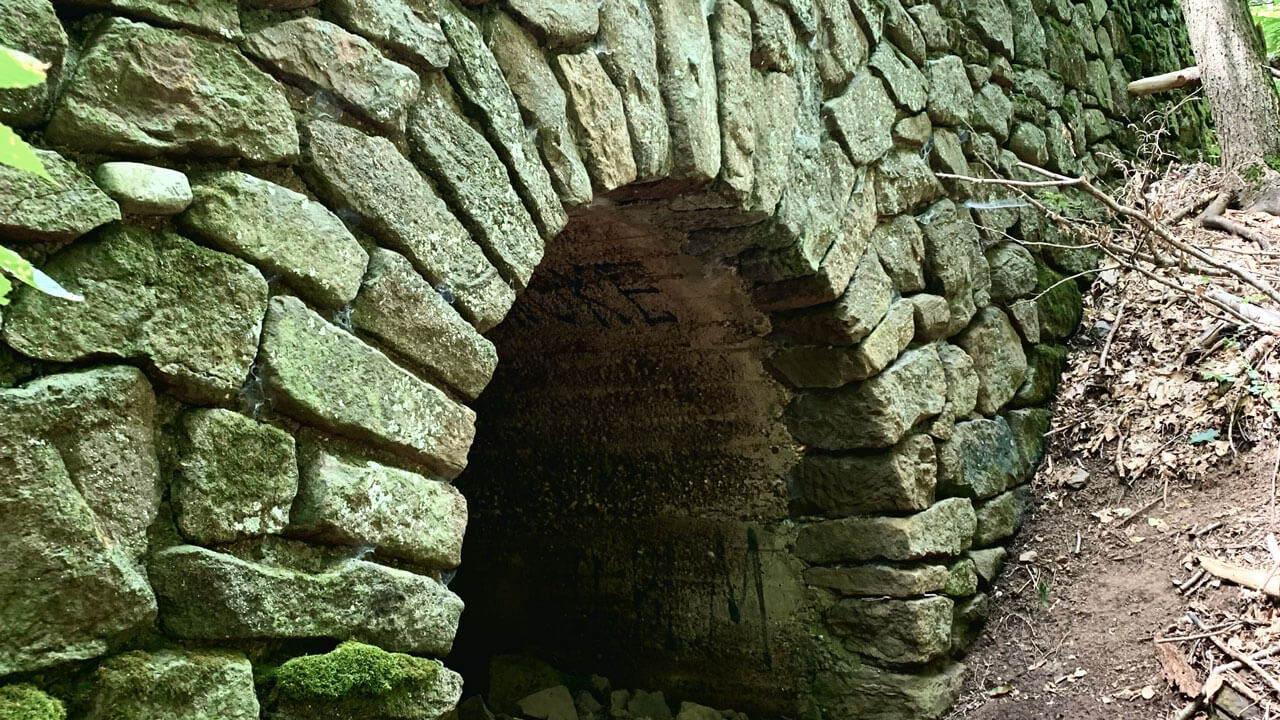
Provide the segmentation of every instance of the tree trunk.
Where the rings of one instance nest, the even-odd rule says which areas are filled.
[[[1265,52],[1244,0],[1183,0],[1182,7],[1192,45],[1210,104],[1220,146],[1223,167],[1238,169],[1261,163],[1268,157],[1280,157],[1280,101],[1266,64]]]

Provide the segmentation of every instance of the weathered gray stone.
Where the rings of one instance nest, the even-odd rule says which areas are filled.
[[[7,165],[0,165],[0,233],[4,238],[22,241],[60,241],[73,239],[101,225],[120,219],[121,213],[117,203],[96,186],[88,176],[56,152],[36,149],[36,154],[57,185]]]
[[[942,656],[950,650],[953,601],[945,597],[936,596],[909,600],[863,598],[842,600],[826,613],[826,621],[833,631],[847,641],[852,650],[887,662],[907,664],[925,663]]]
[[[198,651],[164,650],[149,652],[137,650],[112,657],[98,666],[92,677],[84,705],[88,710],[81,716],[86,720],[113,720],[130,717],[162,717],[174,720],[258,720],[260,710],[254,684],[253,669],[248,659],[242,654],[226,651]]]
[[[740,199],[746,198],[752,189],[754,181],[753,155],[756,147],[756,99],[751,62],[751,15],[734,0],[717,0],[716,9],[710,21],[710,29],[713,41],[713,56],[715,61],[722,147],[721,181]]]
[[[598,4],[592,0],[567,0],[562,2],[549,0],[507,0],[506,6],[530,26],[547,48],[554,50],[577,50],[595,37],[599,28]]]
[[[953,615],[951,650],[953,654],[962,654],[968,652],[978,637],[978,633],[990,614],[990,599],[986,594],[980,593],[963,600],[957,600]]]
[[[760,96],[755,105],[755,130],[754,173],[755,185],[747,205],[751,209],[767,213],[773,213],[790,179],[792,149],[797,115],[792,111],[799,100],[794,79],[785,73],[773,72],[757,74],[755,91]]]
[[[542,238],[548,239],[557,235],[567,222],[567,215],[552,185],[548,172],[539,159],[533,140],[526,131],[518,106],[495,58],[484,43],[480,32],[472,22],[456,8],[444,7],[441,19],[445,34],[455,54],[447,69],[448,76],[459,93],[476,114],[510,174],[510,181],[525,204]]]
[[[927,113],[918,113],[920,114],[903,118],[897,121],[894,126],[894,138],[897,143],[908,147],[919,148],[924,148],[932,136],[933,129]]]
[[[924,251],[924,236],[918,224],[911,215],[899,215],[877,226],[872,233],[870,243],[880,261],[882,267],[896,290],[903,293],[922,290],[926,287],[923,272]]]
[[[924,230],[926,251],[925,276],[928,290],[946,297],[951,313],[951,321],[947,335],[951,335],[966,327],[979,306],[984,305],[989,301],[989,270],[981,250],[981,240],[970,218],[961,215],[950,200],[942,200],[917,218]]]
[[[388,556],[400,558],[431,569],[455,568],[460,562],[463,536],[467,519],[467,505],[460,492],[451,485],[410,472],[330,449],[313,440],[302,443],[299,460],[300,480],[290,519],[289,532],[345,545],[371,547]]]
[[[833,391],[823,392],[814,391],[797,394],[783,416],[796,439],[813,447],[831,450],[889,447],[920,421],[942,412],[946,390],[944,373],[935,348],[925,347],[906,351],[894,364],[874,378]]]
[[[981,499],[994,496],[1022,481],[1019,473],[1020,459],[1009,425],[999,416],[993,419],[980,419],[956,423],[951,439],[938,445],[938,490],[940,494]]]
[[[875,329],[857,347],[796,347],[783,349],[771,358],[771,365],[796,387],[823,387],[834,388],[875,375],[890,364],[907,348],[914,336],[914,305],[906,299],[900,299],[895,302]]]
[[[857,165],[871,164],[881,158],[893,146],[892,133],[896,110],[885,89],[884,83],[870,72],[864,71],[854,76],[843,95],[828,101],[823,108],[835,134],[841,141],[852,162]]]
[[[296,657],[287,661],[275,672],[267,716],[275,720],[306,720],[321,717],[331,720],[413,720],[445,717],[456,706],[462,691],[462,678],[437,660],[386,652],[374,646],[355,642],[345,642],[328,654]]]
[[[487,385],[497,365],[497,354],[494,346],[456,313],[439,293],[426,282],[401,255],[386,250],[374,250],[363,286],[352,308],[351,323],[357,331],[371,336],[388,348],[409,359],[466,397],[474,399]]]
[[[989,587],[993,584],[1005,562],[1008,552],[1004,547],[996,547],[991,549],[971,550],[967,553],[967,557],[972,561],[976,573],[984,586]]]
[[[598,192],[606,192],[631,183],[636,179],[636,169],[621,96],[601,65],[594,50],[587,50],[576,54],[562,54],[555,57],[555,67],[568,96],[568,105],[586,165]]]
[[[929,342],[947,337],[951,318],[950,310],[946,299],[940,296],[922,293],[909,297],[914,307],[914,325],[916,333],[916,340],[922,342]]]
[[[999,308],[988,306],[979,311],[972,324],[957,337],[956,343],[971,356],[979,379],[977,410],[985,415],[993,415],[1012,399],[1026,377],[1027,366],[1026,357],[1019,337],[1006,316]]]
[[[568,119],[567,98],[535,38],[504,12],[486,15],[484,28],[486,40],[526,120],[537,128],[537,144],[540,155],[549,172],[552,184],[566,206],[575,206],[589,203],[593,195],[590,178],[580,156]]]
[[[351,437],[387,447],[435,469],[451,479],[463,469],[474,432],[474,412],[448,398],[443,392],[393,364],[386,356],[328,322],[293,297],[279,295],[270,301],[264,329],[261,356],[263,382],[269,399],[282,410],[300,419]]]
[[[1029,251],[1019,243],[1005,242],[989,247],[984,253],[990,269],[991,285],[991,300],[1003,304],[1008,304],[1015,300],[1031,295],[1036,290],[1036,263]]]
[[[20,291],[5,315],[5,341],[32,358],[64,362],[106,357],[142,360],[180,396],[195,402],[224,402],[233,397],[247,378],[254,358],[267,296],[267,283],[255,268],[233,257],[200,247],[175,234],[119,225],[108,228],[92,239],[71,246],[54,256],[43,269],[66,289],[87,296],[86,302],[70,302],[32,291]]]
[[[918,113],[926,109],[927,93],[925,77],[910,60],[905,59],[891,44],[881,43],[869,59],[869,68],[884,80],[885,86],[902,109],[911,113]]]
[[[45,83],[29,88],[0,89],[0,122],[20,128],[38,124],[47,112],[49,103],[56,93],[63,70],[68,44],[68,39],[49,0],[9,0],[0,19],[0,45],[26,53],[48,65]]]
[[[559,685],[544,689],[523,698],[518,703],[523,716],[536,720],[578,720],[578,715],[572,696],[564,685]]]
[[[1081,293],[1074,280],[1069,279],[1055,272],[1042,263],[1037,263],[1038,267],[1036,293],[1036,302],[1042,338],[1048,340],[1063,340],[1070,336],[1080,324],[1083,312]]]
[[[1001,144],[1009,139],[1011,119],[1013,115],[1013,105],[1000,86],[993,83],[983,85],[975,95],[971,113],[971,122],[974,128],[980,131],[990,132]]]
[[[1004,0],[963,0],[966,23],[976,31],[986,46],[994,52],[1000,53],[1007,57],[1014,57],[1014,31],[1012,18],[1009,7]],[[1038,18],[1032,21],[1038,23]]]
[[[6,630],[0,637],[0,675],[30,671],[103,655],[117,642],[153,623],[156,603],[139,562],[147,547],[147,529],[156,517],[161,495],[153,435],[154,394],[141,373],[134,368],[112,367],[48,376],[17,389],[0,390],[0,583],[6,591],[0,618]]]
[[[764,0],[752,0],[747,4],[753,19],[752,36],[753,44],[752,65],[764,71],[790,72],[794,70],[798,41],[795,28],[791,21],[783,4]]]
[[[1030,486],[1022,485],[975,506],[976,524],[973,540],[974,547],[989,546],[1012,536],[1022,524],[1023,519],[1031,504]]]
[[[676,720],[722,720],[725,716],[720,712],[709,707],[686,701],[682,701],[675,719]]]
[[[951,130],[939,127],[934,129],[932,136],[933,142],[929,152],[929,160],[932,167],[936,172],[965,175],[969,174],[969,164],[958,135]],[[947,186],[960,189],[961,193],[969,193],[970,187],[959,181],[948,180]]]
[[[448,65],[450,49],[439,23],[439,15],[434,3],[427,0],[326,0],[324,9],[338,23],[351,30],[402,55],[435,68],[443,68]]]
[[[721,167],[721,143],[714,61],[709,26],[699,0],[650,0],[649,5],[653,15],[659,73],[658,82],[665,105],[671,138],[671,178],[696,183],[709,181],[719,174]]]
[[[925,39],[920,29],[899,0],[884,0],[881,4],[884,9],[884,36],[914,63],[919,67],[925,63],[927,50]]]
[[[182,418],[181,453],[171,487],[171,495],[177,527],[186,539],[196,544],[207,545],[234,541],[242,538],[279,533],[287,525],[290,507],[298,488],[298,470],[293,438],[283,431],[234,412],[220,409],[202,409],[189,412]]]
[[[963,126],[968,123],[973,103],[973,92],[966,74],[964,62],[956,55],[948,55],[941,58],[928,61],[927,68],[929,87],[928,106],[927,110],[932,121],[940,125]]]
[[[1035,67],[1044,66],[1046,43],[1045,30],[1032,0],[1008,0],[1014,44],[1014,60],[1020,64]]]
[[[60,4],[78,5],[86,7],[107,9],[121,14],[146,20],[162,25],[167,25],[207,32],[228,40],[238,40],[241,36],[240,17],[235,5],[224,0],[183,0],[176,2],[169,0],[60,0]]]
[[[829,589],[844,595],[857,596],[885,596],[899,598],[915,597],[942,591],[949,579],[948,568],[940,565],[926,565],[903,567],[879,564],[869,564],[844,567],[812,567],[804,569],[803,576],[805,583],[811,586]]]
[[[965,557],[951,565],[949,569],[949,576],[945,587],[943,591],[946,595],[959,598],[974,595],[978,591],[979,578],[976,571],[975,563],[970,558]]]
[[[800,343],[849,346],[858,343],[876,327],[887,312],[892,300],[893,288],[874,253],[868,252],[863,255],[846,290],[836,302],[824,306],[775,317],[772,327],[780,337]]]
[[[302,17],[272,25],[246,37],[242,44],[246,52],[289,80],[309,90],[317,90],[332,94],[381,127],[394,132],[403,132],[408,110],[419,94],[420,82],[417,74],[407,67],[387,59],[370,42],[331,23],[309,17]]]
[[[1035,300],[1029,299],[1015,301],[1007,306],[1007,311],[1010,320],[1026,344],[1038,344],[1041,340],[1039,321]]]
[[[1057,345],[1036,344],[1026,351],[1027,361],[1027,376],[1014,398],[1013,403],[1020,407],[1039,405],[1049,400],[1057,390],[1060,378],[1067,365],[1067,348]]]
[[[602,0],[599,6],[600,31],[597,41],[601,49],[600,61],[621,94],[626,116],[638,181],[649,181],[665,178],[672,168],[671,137],[661,91],[657,66],[656,32],[652,17],[645,0]]]
[[[920,206],[933,200],[942,194],[943,190],[939,182],[919,153],[903,149],[893,149],[878,162],[875,185],[878,206],[882,214],[891,215],[912,212]]]
[[[935,555],[957,556],[970,547],[976,525],[976,515],[969,499],[951,498],[939,502],[923,512],[905,517],[861,517],[830,520],[802,526],[797,537],[796,553],[800,558],[813,563],[857,562],[879,559],[902,561],[916,560]]]
[[[929,3],[925,3],[908,7],[908,13],[915,22],[925,41],[928,51],[933,52],[949,51],[951,44],[950,30],[943,20],[936,6]]]
[[[59,97],[45,133],[48,141],[82,150],[148,156],[169,152],[208,157],[242,157],[252,161],[273,163],[292,160],[298,156],[298,137],[294,119],[281,85],[228,45],[183,32],[165,30],[121,19],[109,20],[85,51]],[[177,57],[186,59],[179,69],[172,61]]]
[[[945,664],[940,668],[899,672],[883,669],[867,662],[857,661],[838,665],[819,671],[815,680],[827,689],[830,706],[836,708],[842,717],[879,717],[885,720],[917,720],[924,718],[944,716],[959,696],[965,674],[965,666],[960,663]]]
[[[98,186],[116,201],[124,213],[152,215],[170,215],[180,213],[188,207],[194,197],[187,176],[182,172],[140,163],[126,162],[106,162],[96,168],[94,179]]]
[[[635,690],[627,703],[627,709],[633,718],[645,718],[649,720],[671,720],[672,714],[662,691],[655,691]]]
[[[821,20],[817,26],[816,39],[816,62],[824,87],[828,92],[836,91],[850,81],[854,74],[866,61],[869,49],[868,42],[853,15],[850,3],[840,0],[813,0]]]
[[[190,640],[224,640],[347,637],[391,650],[443,656],[450,651],[463,601],[432,578],[352,558],[316,574],[247,561],[196,546],[178,545],[152,554],[148,571],[159,602],[161,626],[174,637]]]
[[[368,255],[339,218],[323,205],[284,187],[235,170],[197,176],[194,203],[179,219],[180,227],[192,236],[240,257],[275,275],[317,305],[328,308],[342,307],[355,297],[368,262]]]
[[[461,312],[482,332],[499,323],[514,302],[515,291],[504,282],[477,244],[409,161],[386,139],[368,136],[336,123],[320,121],[309,124],[305,171],[312,187],[333,206],[348,208],[360,224],[390,248],[405,255],[427,279],[456,300]]]
[[[1019,122],[1014,129],[1009,144],[1010,148],[1021,161],[1043,167],[1048,161],[1047,138],[1043,130],[1031,123]]]
[[[979,382],[972,360],[967,353],[958,347],[949,343],[942,343],[937,346],[946,379],[946,403],[940,416],[933,424],[930,431],[934,436],[944,440],[951,438],[955,421],[968,417],[975,410]]]
[[[816,513],[832,517],[889,512],[919,511],[929,508],[934,502],[935,479],[937,472],[934,444],[927,435],[916,435],[906,438],[888,452],[865,455],[823,455],[810,453],[793,469],[789,481],[789,491],[793,510],[806,514]]]

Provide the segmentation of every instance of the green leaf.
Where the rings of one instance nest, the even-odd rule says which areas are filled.
[[[0,245],[0,272],[0,280],[4,280],[4,288],[10,291],[12,286],[4,275],[9,275],[23,283],[51,296],[75,302],[84,301],[83,297],[67,290],[42,271],[36,268],[15,252]]]
[[[1207,444],[1218,439],[1220,433],[1215,429],[1207,429],[1194,433],[1189,439],[1189,443],[1193,445]]]
[[[50,296],[75,302],[81,302],[84,300],[83,296],[71,292],[67,290],[54,280],[39,269],[32,267],[33,279],[32,286]]]
[[[6,275],[0,273],[0,308],[9,304],[9,296],[12,290],[12,284]]]
[[[0,246],[0,270],[25,284],[34,284],[34,270],[29,261],[6,247]]]
[[[25,53],[6,47],[0,46],[0,88],[28,88],[42,84],[45,80],[49,65]]]
[[[29,145],[23,140],[8,126],[0,122],[0,164],[8,165],[18,169],[27,171],[39,176],[52,183],[56,183],[45,169],[39,157]]]

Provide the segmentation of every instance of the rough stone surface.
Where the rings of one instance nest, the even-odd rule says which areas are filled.
[[[95,170],[94,179],[98,186],[119,204],[121,211],[125,213],[151,215],[173,215],[181,212],[189,206],[193,198],[192,190],[186,175],[181,172],[146,164],[129,162],[108,162],[101,165]]]
[[[62,73],[68,45],[68,39],[49,0],[11,0],[5,4],[5,12],[0,18],[0,44],[24,52],[49,65],[45,83],[29,88],[0,89],[0,122],[20,128],[37,124],[47,112],[49,103],[55,95]]]
[[[434,3],[423,0],[326,0],[324,8],[338,23],[376,43],[381,44],[396,53],[435,68],[443,68],[448,65],[450,49],[439,23],[439,16]]]
[[[792,509],[802,514],[823,514],[829,517],[924,510],[933,504],[937,467],[934,444],[927,435],[915,435],[904,440],[890,451],[867,455],[829,455],[807,454],[793,470],[789,479],[789,489]]]
[[[653,15],[659,75],[659,86],[666,108],[671,140],[672,167],[670,178],[704,183],[716,177],[721,169],[721,145],[714,61],[709,26],[699,0],[650,0],[649,5]]]
[[[1008,554],[1007,550],[1001,547],[978,550],[970,550],[966,555],[972,562],[976,573],[983,584],[989,587],[997,578]]]
[[[754,184],[753,156],[756,146],[755,120],[757,100],[751,66],[751,17],[748,11],[733,0],[717,0],[716,10],[710,21],[717,81],[717,97],[719,106],[722,147],[722,162],[721,181],[739,198],[747,198]]]
[[[0,164],[0,236],[18,241],[61,241],[73,239],[104,224],[121,219],[120,207],[75,165],[55,152],[36,149],[36,153],[50,177],[57,183],[57,187],[24,171]]]
[[[352,307],[351,322],[355,329],[374,338],[385,347],[406,358],[466,397],[472,399],[479,395],[492,377],[498,359],[494,345],[462,319],[441,295],[417,273],[404,257],[387,250],[374,250],[361,292]]]
[[[867,70],[853,77],[843,95],[826,102],[826,110],[836,133],[853,163],[859,165],[871,164],[884,155],[892,146],[892,129],[895,118],[895,108],[887,93],[883,82]]]
[[[563,685],[557,685],[534,693],[520,700],[519,705],[522,715],[537,720],[578,720],[578,714],[574,704],[574,700],[567,687]]]
[[[855,651],[886,662],[903,664],[928,662],[941,656],[950,650],[953,603],[949,598],[936,596],[909,600],[863,598],[842,600],[826,613],[826,620],[836,634],[844,638]]]
[[[796,387],[818,387],[837,388],[854,381],[863,380],[878,373],[893,362],[908,346],[915,335],[914,316],[915,305],[907,299],[898,299],[891,307],[874,330],[855,347],[812,347],[806,346],[782,349],[771,358],[771,365]]]
[[[568,104],[587,168],[598,192],[606,192],[631,183],[636,179],[636,169],[621,96],[604,70],[594,50],[588,50],[580,53],[557,55],[554,61],[568,98]]]
[[[963,60],[953,54],[927,62],[927,72],[929,84],[928,111],[930,119],[936,124],[943,125],[962,126],[968,122],[973,103],[973,92],[966,74]]]
[[[831,304],[782,316],[775,317],[773,325],[776,333],[782,338],[796,342],[847,346],[858,343],[878,326],[891,305],[893,289],[889,278],[885,273],[874,253],[866,253],[859,263],[846,289],[839,299]]]
[[[835,591],[843,595],[858,596],[884,596],[905,598],[921,596],[942,591],[949,579],[948,568],[940,565],[926,565],[903,567],[879,564],[867,564],[845,567],[807,567],[803,574],[806,584]]]
[[[461,599],[429,577],[360,560],[350,560],[316,574],[251,562],[200,547],[181,545],[155,552],[149,563],[150,578],[159,602],[161,627],[174,636],[190,640],[348,637],[394,651],[442,655],[449,653],[462,607]]]
[[[796,553],[803,559],[813,563],[857,562],[879,559],[902,561],[916,560],[933,555],[957,555],[970,547],[977,522],[973,507],[967,498],[951,498],[939,502],[923,512],[905,517],[846,518],[821,522],[802,526],[797,539]]]
[[[46,134],[48,141],[84,150],[146,156],[175,152],[208,157],[241,157],[253,161],[272,163],[290,160],[298,156],[298,134],[282,86],[229,46],[181,31],[170,31],[120,19],[110,20],[84,53],[56,103]],[[183,58],[181,65],[174,65],[173,58]]]
[[[1040,404],[1048,401],[1057,390],[1061,374],[1067,368],[1068,353],[1067,348],[1057,345],[1038,344],[1026,349],[1027,363],[1027,376],[1014,398],[1014,404],[1023,407]]]
[[[967,352],[973,360],[979,380],[977,399],[977,410],[985,415],[993,415],[1013,398],[1026,376],[1027,363],[1021,340],[1003,312],[997,308],[989,306],[980,311],[971,326],[957,338],[957,344]]]
[[[323,205],[284,187],[242,172],[224,171],[197,176],[194,203],[178,220],[182,229],[193,237],[239,257],[282,279],[306,298],[322,307],[335,308],[345,305],[355,297],[368,261],[368,255],[339,218]]]
[[[474,435],[474,412],[448,398],[445,394],[392,363],[385,355],[331,324],[293,297],[279,296],[271,300],[265,323],[261,355],[263,383],[269,399],[292,416],[356,439],[387,447],[425,464],[451,478],[465,467],[466,455]]]
[[[574,49],[586,43],[596,36],[599,26],[598,4],[590,0],[507,0],[506,5],[534,29],[540,39],[551,49]]]
[[[951,200],[942,200],[917,218],[924,230],[926,254],[925,273],[926,284],[929,291],[946,297],[951,316],[947,336],[958,332],[967,326],[978,308],[989,301],[989,270],[981,250],[981,240],[971,220],[959,214]]]
[[[913,212],[920,206],[933,200],[942,194],[943,188],[919,153],[895,148],[877,163],[876,184],[877,204],[883,214],[889,215]]]
[[[1022,481],[1019,453],[1005,418],[997,417],[993,419],[978,419],[956,424],[950,440],[937,446],[939,493],[974,498],[989,498]]]
[[[93,674],[86,704],[85,720],[111,720],[135,717],[161,717],[174,720],[258,720],[260,709],[254,686],[253,668],[243,654],[221,651],[180,651],[162,650],[148,653],[140,650],[115,656],[102,663]]]
[[[671,138],[661,92],[657,62],[656,31],[647,3],[642,0],[602,0],[599,6],[600,29],[597,41],[601,49],[600,61],[622,96],[638,180],[649,181],[665,178],[670,172],[672,165]]]
[[[417,474],[346,454],[332,452],[318,443],[303,443],[300,453],[300,480],[298,496],[291,513],[290,531],[346,545],[372,547],[378,552],[433,569],[454,568],[460,563],[463,535],[467,518],[466,504],[460,492],[450,485]]]
[[[1042,337],[1048,340],[1061,340],[1070,336],[1080,324],[1083,312],[1081,294],[1074,281],[1066,278],[1040,262],[1038,266],[1036,290],[1037,294],[1036,305]]]
[[[6,590],[2,615],[6,632],[0,635],[0,675],[29,671],[103,655],[111,646],[150,625],[155,617],[155,600],[139,562],[147,546],[146,532],[157,513],[161,492],[152,427],[156,399],[142,374],[134,368],[111,367],[56,375],[37,380],[21,388],[0,391],[0,583]]]
[[[288,521],[290,507],[298,487],[298,470],[293,437],[281,430],[228,410],[192,410],[183,417],[180,444],[182,451],[172,483],[171,495],[177,527],[188,541],[203,545],[229,542],[245,537],[280,533]]]
[[[911,215],[900,215],[877,226],[872,234],[870,243],[880,261],[882,267],[896,290],[903,293],[922,290],[926,287],[923,273],[924,251],[924,236],[918,224]]]
[[[973,540],[974,547],[988,546],[1013,535],[1021,525],[1025,514],[1029,509],[1031,502],[1029,486],[1024,485],[1006,492],[976,506],[975,510],[977,520]]]
[[[1020,244],[1012,242],[1006,242],[992,246],[984,252],[990,269],[991,283],[991,299],[1003,305],[1035,293],[1036,283],[1036,268],[1035,261],[1028,250]]]
[[[223,0],[183,0],[176,2],[169,0],[66,0],[65,4],[112,10],[161,25],[169,25],[209,33],[227,40],[238,40],[241,36],[240,18],[236,6]]]
[[[844,717],[874,717],[878,715],[886,720],[911,720],[943,716],[959,696],[966,666],[959,663],[946,664],[939,668],[909,673],[884,669],[866,662],[852,662],[847,664],[832,664],[831,669],[821,672],[816,680],[822,684],[831,705],[838,708]]]
[[[144,360],[157,376],[176,392],[195,401],[224,401],[233,396],[247,379],[255,354],[267,297],[267,285],[258,270],[234,257],[202,248],[177,235],[130,226],[112,226],[90,240],[76,244],[57,254],[43,269],[67,289],[92,299],[76,303],[33,292],[20,292],[6,313],[4,332],[5,342],[32,358],[66,362],[105,357]]]

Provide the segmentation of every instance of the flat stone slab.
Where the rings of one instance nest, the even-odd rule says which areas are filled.
[[[241,653],[211,650],[197,651],[165,650],[150,652],[138,650],[114,656],[98,666],[90,681],[84,720],[112,720],[123,717],[172,718],[178,720],[258,720],[260,709],[255,690],[253,669],[248,659]]]
[[[439,22],[439,15],[434,3],[422,2],[409,3],[402,0],[327,0],[325,10],[341,25],[391,49],[435,68],[448,67],[450,49]]]
[[[158,551],[149,562],[150,577],[159,601],[161,626],[175,637],[191,640],[232,640],[348,637],[390,650],[444,656],[450,652],[463,601],[432,578],[360,560],[349,560],[324,573],[308,573],[242,560],[234,556],[194,546],[182,545]]]
[[[918,560],[933,555],[957,556],[972,545],[977,519],[973,506],[967,498],[952,498],[940,501],[925,511],[905,517],[857,517],[825,521],[802,526],[797,539],[796,551],[798,556],[812,563],[859,562],[877,559],[900,561]]]
[[[832,455],[808,453],[793,470],[789,479],[790,496],[793,509],[805,514],[817,512],[834,518],[851,515],[925,510],[933,504],[937,470],[934,443],[927,435],[913,435],[888,452],[851,455]]]
[[[46,130],[48,141],[82,150],[144,156],[172,153],[204,157],[239,157],[265,163],[287,162],[298,156],[298,137],[294,118],[281,85],[230,46],[181,31],[171,31],[117,18],[108,21],[86,50],[63,89]],[[173,63],[176,57],[188,59],[178,67]]]
[[[31,241],[62,241],[74,239],[100,226],[121,219],[120,206],[75,165],[56,152],[37,149],[36,153],[48,174],[57,182],[56,186],[43,179],[7,165],[0,165],[0,233],[6,240]]]
[[[950,598],[935,596],[915,599],[858,598],[841,600],[827,614],[825,622],[857,652],[885,662],[900,664],[922,664],[941,657],[950,650],[952,624],[953,602]]]
[[[322,428],[393,450],[452,478],[462,471],[475,431],[475,412],[447,397],[443,392],[396,365],[382,353],[332,324],[291,296],[277,296],[271,300],[265,322],[261,352],[262,374],[266,394],[282,411]]]
[[[178,171],[141,163],[127,162],[106,162],[95,169],[94,178],[98,185],[119,204],[123,212],[132,214],[155,215],[173,215],[181,212],[189,206],[193,198],[191,187],[186,175]]]
[[[221,0],[64,0],[63,4],[94,8],[108,9],[124,15],[150,21],[160,25],[168,25],[207,32],[229,40],[238,40],[241,36],[240,16],[236,4]]]

